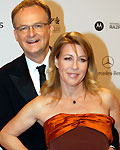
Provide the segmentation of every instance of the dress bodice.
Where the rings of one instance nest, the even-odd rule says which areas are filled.
[[[44,128],[46,140],[47,145],[49,148],[49,143],[52,139],[53,140],[67,132],[79,126],[83,126],[91,128],[96,130],[102,133],[108,138],[109,142],[110,143],[111,143],[113,139],[112,136],[112,126],[114,123],[114,119],[111,117],[107,115],[103,114],[96,114],[92,113],[84,114],[70,114],[60,113],[48,119],[44,124]]]

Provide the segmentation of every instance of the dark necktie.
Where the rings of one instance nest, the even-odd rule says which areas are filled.
[[[43,84],[46,79],[45,73],[45,69],[46,65],[43,64],[43,65],[36,67],[36,70],[37,68],[40,75],[40,88],[41,88]]]

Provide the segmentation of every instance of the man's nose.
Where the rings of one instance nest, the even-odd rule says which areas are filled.
[[[33,27],[31,26],[30,25],[28,33],[30,36],[34,36],[36,33]]]

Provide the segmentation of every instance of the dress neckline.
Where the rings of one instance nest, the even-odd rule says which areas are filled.
[[[115,121],[114,118],[113,118],[110,116],[105,114],[95,113],[85,113],[81,114],[75,113],[60,113],[56,114],[47,119],[44,123],[45,124],[50,120],[55,118],[59,116],[59,115],[70,116],[90,116],[88,115],[93,116],[101,116],[106,117],[113,121],[114,122]]]

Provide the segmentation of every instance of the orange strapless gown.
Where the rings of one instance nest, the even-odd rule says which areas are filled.
[[[50,150],[106,150],[109,148],[109,144],[111,143],[113,139],[112,134],[112,126],[114,123],[114,119],[111,117],[104,114],[96,114],[92,113],[84,114],[69,114],[61,113],[54,116],[47,120],[44,124],[44,128],[46,140],[46,143],[49,149]]]

